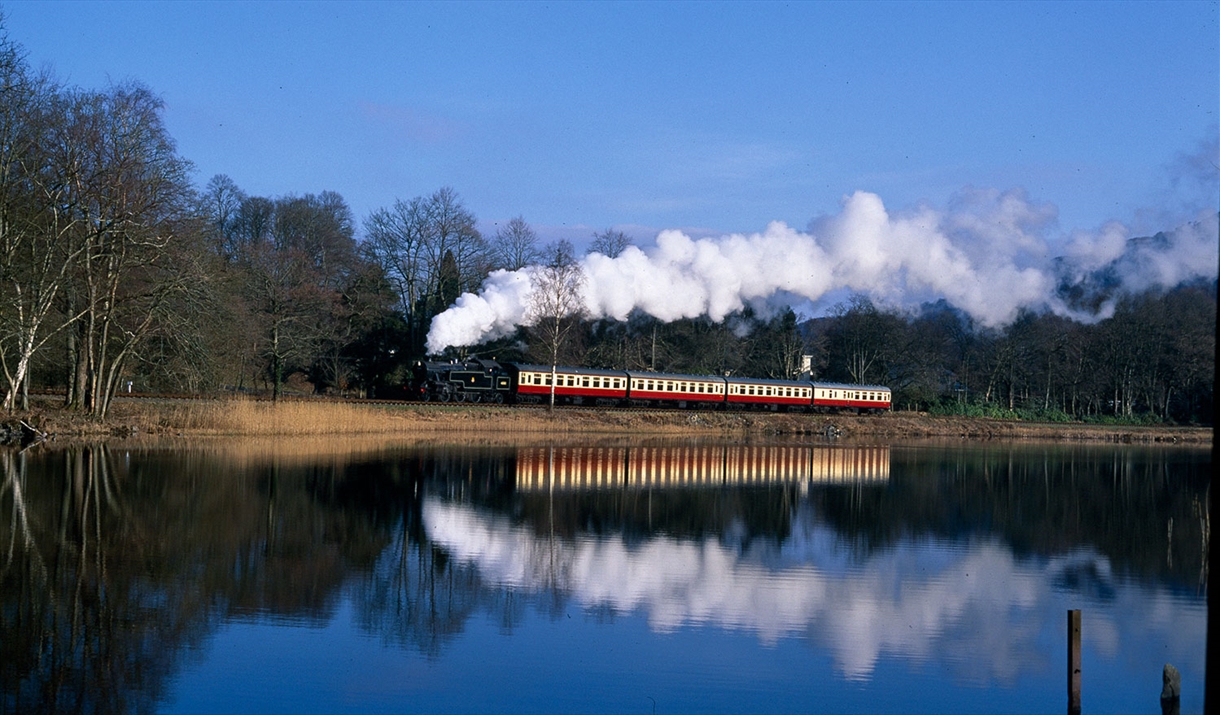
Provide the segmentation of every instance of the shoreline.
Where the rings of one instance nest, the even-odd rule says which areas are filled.
[[[3,422],[10,437],[20,433],[20,419],[52,439],[95,439],[112,437],[155,436],[175,438],[269,436],[331,436],[372,435],[410,437],[455,435],[504,437],[529,435],[600,436],[613,435],[717,437],[721,438],[794,437],[812,436],[850,439],[939,439],[1205,445],[1213,443],[1213,428],[1200,426],[1102,425],[1079,423],[1039,423],[976,417],[931,415],[914,412],[892,412],[875,415],[839,415],[733,412],[626,411],[567,408],[550,413],[543,409],[478,406],[433,407],[311,401],[264,402],[202,399],[196,400],[129,400],[116,402],[106,420],[99,420],[55,407],[44,406],[6,416]]]

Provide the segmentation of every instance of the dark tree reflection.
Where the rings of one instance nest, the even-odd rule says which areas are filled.
[[[1209,456],[1203,451],[1141,448],[962,446],[892,449],[884,471],[854,482],[847,476],[834,484],[775,481],[757,486],[523,489],[516,480],[521,451],[498,447],[385,447],[305,454],[297,446],[165,449],[94,445],[0,457],[0,711],[155,711],[173,677],[221,624],[234,619],[326,624],[348,598],[358,627],[389,645],[437,658],[474,617],[486,617],[510,633],[532,612],[560,619],[573,604],[562,562],[550,566],[551,580],[505,584],[429,540],[423,505],[429,499],[493,517],[526,534],[536,548],[572,553],[572,543],[618,540],[630,551],[657,541],[707,543],[766,562],[809,519],[831,527],[841,543],[861,560],[906,540],[996,538],[1020,558],[1048,558],[1084,547],[1104,555],[1118,572],[1195,595],[1206,587]],[[1058,574],[1055,587],[1105,600],[1113,585],[1083,562]],[[601,621],[617,617],[610,606],[583,604]]]
[[[1055,445],[1018,447],[1004,446],[963,448],[959,446],[896,451],[891,461],[891,478],[885,486],[818,490],[810,494],[817,511],[863,555],[921,535],[958,540],[993,534],[1003,539],[1018,557],[1056,556],[1076,547],[1093,547],[1110,559],[1120,573],[1201,593],[1206,584],[1210,455],[1204,451],[1173,448],[1087,447]],[[1084,588],[1088,578],[1079,574],[1079,582]]]

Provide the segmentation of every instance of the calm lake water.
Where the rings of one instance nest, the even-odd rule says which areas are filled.
[[[0,455],[0,711],[320,712],[1063,712],[1066,708],[1066,611],[1083,610],[1083,703],[1085,713],[1160,712],[1161,667],[1172,662],[1183,674],[1182,713],[1203,712],[1210,454],[1203,449],[1063,445],[623,442],[529,446],[425,445],[290,440],[163,447],[118,443]]]

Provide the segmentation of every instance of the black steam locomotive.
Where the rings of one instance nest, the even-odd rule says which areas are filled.
[[[423,401],[486,403],[500,404],[513,401],[512,379],[501,364],[495,361],[473,358],[462,362],[432,362],[416,361],[412,367],[413,378],[408,388],[408,397]]]

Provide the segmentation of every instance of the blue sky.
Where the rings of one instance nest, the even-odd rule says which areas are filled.
[[[1145,231],[1214,199],[1181,179],[1185,159],[1216,138],[1220,88],[1218,3],[443,3],[113,3],[2,2],[9,38],[25,47],[32,66],[47,66],[69,84],[99,88],[111,81],[139,79],[166,99],[166,121],[182,155],[196,163],[198,184],[226,172],[248,193],[270,196],[333,190],[343,194],[360,220],[376,208],[451,185],[487,229],[520,213],[546,238],[583,238],[614,225],[647,243],[660,228],[682,228],[694,235],[761,231],[774,219],[802,229],[816,216],[837,212],[844,197],[860,189],[878,194],[890,210],[946,205],[963,188],[1024,189],[1031,200],[1058,207],[1058,233],[1095,229],[1112,218]]]

